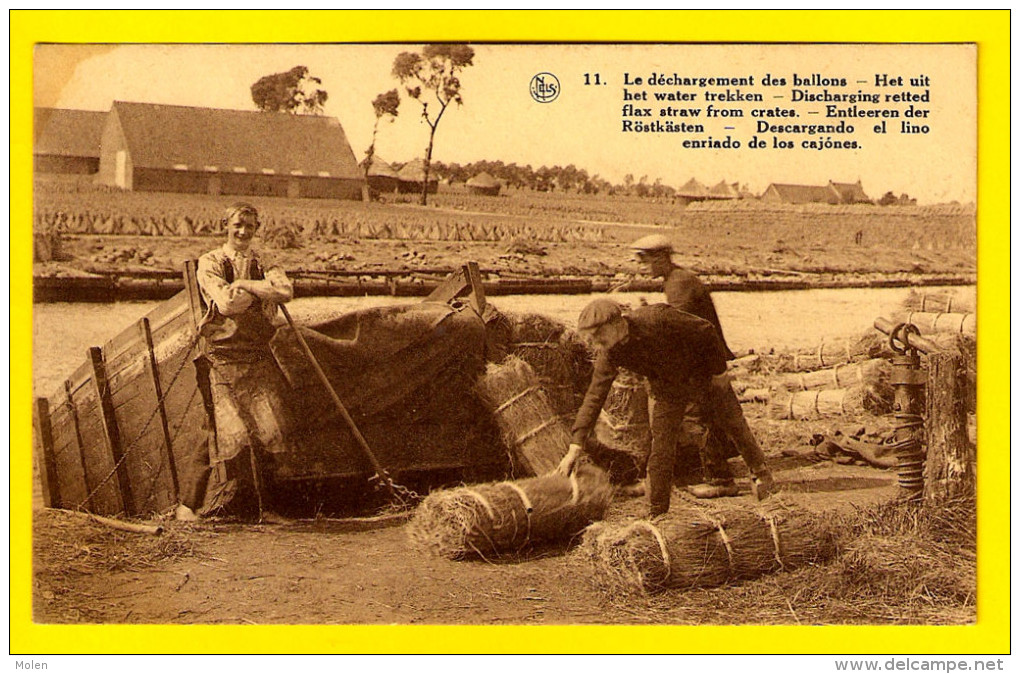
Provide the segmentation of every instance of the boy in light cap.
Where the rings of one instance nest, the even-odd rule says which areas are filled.
[[[726,374],[712,378],[708,397],[701,409],[703,421],[710,427],[710,435],[703,451],[703,463],[706,482],[687,488],[697,498],[710,498],[735,495],[739,492],[726,458],[740,454],[753,476],[752,487],[758,499],[764,499],[775,490],[775,483],[762,451],[748,425],[739,402]],[[644,264],[652,276],[664,278],[663,290],[668,304],[680,310],[697,316],[711,323],[722,346],[727,361],[736,358],[727,345],[710,291],[695,274],[674,264],[672,259],[673,247],[669,239],[659,233],[639,238],[631,246],[638,261]]]
[[[583,450],[584,442],[594,427],[620,367],[647,378],[654,404],[651,422],[652,446],[647,465],[649,509],[649,518],[668,512],[676,450],[681,439],[684,416],[689,405],[706,396],[711,377],[726,372],[725,354],[710,322],[663,304],[645,306],[625,314],[619,305],[609,299],[596,299],[583,309],[578,320],[578,331],[596,346],[598,353],[591,382],[572,428],[571,445],[556,471],[569,475]]]

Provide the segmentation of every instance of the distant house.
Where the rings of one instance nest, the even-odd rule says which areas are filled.
[[[101,138],[107,116],[107,112],[36,107],[34,112],[33,141],[34,172],[42,174],[95,174],[99,171]]]
[[[377,155],[373,155],[367,171],[367,178],[369,189],[378,194],[387,193],[392,193],[397,191],[400,178],[397,173],[390,165]],[[360,164],[364,170],[367,159]]]
[[[874,203],[864,192],[860,181],[854,184],[844,183],[836,183],[830,180],[827,185],[819,186],[771,183],[762,195],[761,199],[766,202],[796,204],[814,203],[837,204]]]
[[[688,201],[703,200],[708,198],[709,191],[707,187],[694,178],[692,178],[677,190],[677,196],[683,198]]]
[[[762,194],[761,200],[767,202],[794,204],[817,203],[837,204],[839,200],[838,194],[827,185],[819,186],[771,183]]]
[[[731,185],[724,180],[708,190],[708,198],[713,200],[726,199],[735,199],[739,196],[737,190]]]
[[[706,201],[729,200],[738,198],[739,194],[737,188],[723,180],[710,188],[701,183],[697,179],[692,178],[677,190],[676,195],[684,204],[695,202]]]
[[[469,179],[466,183],[467,188],[471,193],[490,196],[494,196],[498,195],[502,186],[501,183],[487,172],[482,172]]]
[[[398,190],[401,193],[421,193],[425,179],[424,166],[424,159],[417,158],[404,165],[397,173],[399,179]],[[435,173],[430,171],[428,193],[433,194],[437,192],[438,186],[438,181]]]
[[[836,183],[830,180],[829,186],[837,192],[840,199],[839,203],[848,204],[855,204],[860,203],[873,204],[874,202],[864,191],[860,179],[855,183]]]
[[[342,199],[361,199],[365,181],[339,121],[331,117],[203,108],[114,101],[102,133],[98,182],[127,190]]]

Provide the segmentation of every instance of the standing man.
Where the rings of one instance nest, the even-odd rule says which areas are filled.
[[[728,375],[724,373],[712,378],[708,396],[702,407],[703,418],[710,429],[710,435],[702,454],[702,459],[706,482],[687,488],[697,498],[712,498],[737,495],[739,491],[726,458],[735,455],[730,450],[735,448],[752,474],[752,489],[759,500],[766,498],[775,490],[774,480],[763,453],[748,425]],[[666,301],[670,306],[699,317],[711,323],[722,346],[726,360],[733,360],[735,356],[726,344],[720,322],[709,290],[696,275],[675,265],[672,260],[673,244],[664,236],[655,234],[640,238],[631,245],[635,255],[653,276],[663,278]]]
[[[198,258],[197,281],[208,311],[200,327],[202,356],[196,361],[200,386],[209,416],[210,436],[207,444],[198,450],[192,469],[191,481],[182,492],[183,496],[177,515],[181,520],[193,520],[201,507],[206,513],[219,509],[242,518],[261,522],[266,504],[265,483],[272,455],[285,450],[287,383],[268,345],[276,330],[274,320],[280,304],[293,299],[293,287],[282,268],[262,258],[251,246],[260,224],[257,209],[249,203],[237,203],[227,208],[222,221],[227,238],[224,245]]]
[[[686,440],[682,438],[684,416],[690,404],[707,396],[712,377],[726,371],[725,353],[710,322],[663,304],[641,307],[625,315],[619,305],[609,299],[596,299],[583,309],[578,320],[578,331],[595,345],[598,352],[591,381],[572,428],[571,445],[556,471],[568,475],[581,454],[586,439],[596,422],[620,367],[648,378],[653,409],[651,422],[652,444],[647,467],[649,518],[668,512],[672,487],[674,463],[678,445]]]

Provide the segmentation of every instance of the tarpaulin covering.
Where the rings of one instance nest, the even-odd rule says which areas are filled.
[[[298,328],[381,464],[390,472],[431,470],[491,464],[506,461],[506,449],[499,440],[492,420],[472,391],[485,366],[485,325],[472,309],[427,302],[413,305],[373,308],[346,314],[335,319]],[[274,457],[274,472],[279,479],[335,477],[373,472],[290,328],[281,328],[271,342],[273,352],[294,390],[293,411],[299,423],[291,452]]]

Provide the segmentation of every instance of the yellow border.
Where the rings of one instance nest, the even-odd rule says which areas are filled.
[[[865,11],[517,12],[513,11],[357,12],[306,12],[158,11],[14,11],[10,12],[11,172],[11,473],[10,653],[136,653],[307,652],[316,653],[599,652],[860,653],[1009,653],[1009,173],[1009,12],[1001,11]],[[32,343],[31,191],[32,51],[35,42],[420,42],[437,40],[494,41],[607,42],[973,42],[979,44],[979,193],[978,226],[981,459],[979,470],[979,624],[965,627],[562,627],[88,626],[33,625],[31,621],[31,369],[29,355]]]

